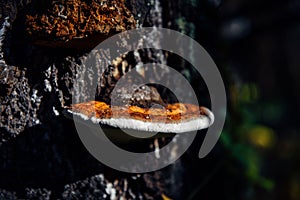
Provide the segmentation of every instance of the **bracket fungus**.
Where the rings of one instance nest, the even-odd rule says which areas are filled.
[[[58,48],[90,49],[96,46],[100,42],[106,39],[110,36],[116,33],[130,29],[136,28],[136,22],[130,11],[126,8],[124,0],[56,0],[58,1],[49,0],[32,4],[33,7],[41,7],[38,9],[32,9],[26,16],[26,33],[33,39],[34,44],[51,47]]]
[[[136,106],[120,107],[122,106],[111,106],[103,102],[95,101],[81,103],[75,104],[65,110],[66,115],[71,116],[76,120],[83,121],[89,121],[95,124],[103,124],[119,128],[132,129],[142,131],[168,133],[182,133],[197,130],[208,128],[214,122],[214,115],[209,109],[190,104],[176,103],[172,104],[168,104],[164,107],[160,108],[144,108]]]

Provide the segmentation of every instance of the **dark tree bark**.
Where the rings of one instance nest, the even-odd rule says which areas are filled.
[[[25,29],[24,24],[26,10],[35,0],[5,0],[0,2],[0,112],[0,189],[0,197],[15,199],[15,197],[33,199],[37,198],[46,199],[52,198],[71,199],[83,198],[98,199],[109,199],[113,194],[118,198],[123,196],[127,199],[162,199],[161,195],[170,193],[174,199],[181,199],[187,196],[184,193],[185,189],[182,176],[187,173],[183,168],[183,163],[179,161],[167,168],[156,172],[139,175],[134,175],[117,172],[101,164],[88,153],[77,136],[73,121],[66,118],[62,115],[63,107],[72,104],[73,82],[80,66],[83,71],[89,70],[82,64],[87,56],[86,52],[47,48],[33,45],[24,33]],[[176,29],[180,28],[175,20],[181,17],[181,1],[163,1],[158,4],[158,0],[153,1],[147,0],[128,0],[126,4],[138,22],[140,26],[153,26],[168,27]],[[112,88],[117,80],[102,79],[106,84],[99,88],[97,99],[109,101]],[[153,51],[140,52],[142,60],[144,55],[153,55]],[[186,25],[187,34],[193,34],[190,26]],[[141,142],[136,148],[143,149],[145,145]],[[92,72],[101,74],[104,72],[97,69]],[[133,67],[137,61],[133,61],[128,67]],[[147,102],[143,102],[138,105],[147,106]],[[82,98],[87,95],[83,91]],[[88,85],[83,85],[83,88],[88,88]],[[149,147],[153,141],[147,143]],[[108,186],[113,188],[107,191]],[[127,55],[129,60],[131,55]],[[150,60],[155,58],[150,56]],[[108,70],[108,74],[113,72]]]

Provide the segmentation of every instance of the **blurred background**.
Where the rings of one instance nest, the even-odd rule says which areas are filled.
[[[233,0],[225,0],[191,1],[184,3],[196,6],[195,13],[186,12],[183,18],[178,21],[186,23],[184,27],[195,27],[196,31],[195,38],[203,45],[213,58],[222,73],[227,88],[228,102],[229,107],[226,124],[217,148],[226,157],[222,167],[223,173],[219,172],[208,180],[207,186],[203,186],[197,193],[199,199],[204,196],[208,198],[215,196],[222,199],[300,199],[300,173],[299,151],[300,147],[299,120],[300,99],[299,91],[300,59],[300,1],[294,0],[285,1]]]

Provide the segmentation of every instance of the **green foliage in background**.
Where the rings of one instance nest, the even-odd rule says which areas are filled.
[[[247,178],[250,185],[260,187],[270,191],[274,188],[274,182],[270,179],[265,177],[261,172],[264,167],[264,156],[276,145],[276,135],[273,129],[263,124],[262,116],[260,118],[261,113],[267,112],[271,119],[280,115],[281,109],[271,109],[267,106],[263,108],[257,105],[260,105],[259,96],[259,89],[255,84],[247,83],[238,85],[232,85],[229,90],[230,94],[230,108],[228,115],[227,125],[221,136],[221,141],[225,148],[228,149],[232,156],[242,164],[244,168],[244,174]]]

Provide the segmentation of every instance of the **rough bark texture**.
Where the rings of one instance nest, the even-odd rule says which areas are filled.
[[[61,114],[64,106],[72,104],[72,88],[74,79],[79,67],[86,58],[86,53],[70,50],[50,48],[32,45],[24,32],[24,11],[30,0],[5,0],[0,3],[0,110],[0,189],[0,199],[14,199],[18,198],[33,199],[118,199],[122,196],[126,199],[161,199],[163,194],[171,194],[176,199],[180,199],[184,193],[182,182],[184,174],[181,161],[161,171],[139,175],[134,175],[118,172],[101,164],[86,151],[77,135],[73,121],[66,118]],[[161,17],[149,0],[130,0],[126,2],[139,24],[158,26],[162,24]],[[102,83],[98,97],[105,101],[109,101],[111,90],[116,80],[108,80],[103,81],[111,81]],[[135,144],[134,148],[143,151],[153,149],[152,141],[147,141],[148,146],[143,142]],[[89,71],[84,65],[80,70]],[[82,98],[88,95],[83,90]],[[119,97],[126,96],[122,91]],[[104,73],[96,70],[92,73]],[[154,95],[146,89],[147,94]],[[83,85],[83,88],[88,88],[88,85]],[[142,105],[148,105],[145,101]]]

